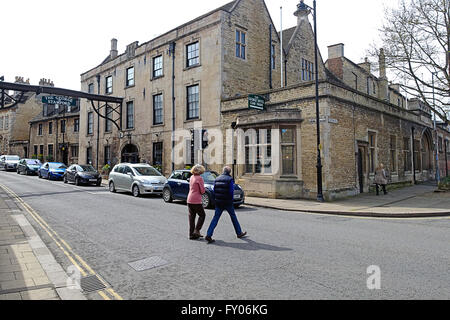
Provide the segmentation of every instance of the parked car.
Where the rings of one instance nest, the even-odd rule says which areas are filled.
[[[21,159],[18,164],[17,169],[17,174],[34,175],[38,175],[38,172],[42,164],[39,159]]]
[[[153,167],[147,164],[134,164],[122,163],[114,167],[109,176],[109,188],[110,192],[123,191],[132,192],[133,196],[138,197],[145,194],[154,194],[161,195],[167,180],[160,172]]]
[[[4,169],[6,171],[15,171],[17,170],[17,166],[20,160],[20,157],[16,155],[2,155],[0,158],[0,168]]]
[[[174,200],[181,200],[186,201],[188,197],[190,187],[189,182],[192,175],[189,170],[177,170],[172,173],[163,191],[163,198],[165,202],[171,202]],[[203,180],[204,178],[206,192],[202,198],[204,208],[209,208],[215,206],[214,183],[219,176],[219,174],[213,171],[207,171],[202,176]],[[235,183],[234,198],[234,206],[237,208],[244,204],[245,200],[245,193],[241,186]]]
[[[62,180],[67,167],[66,165],[62,163],[53,162],[50,162],[43,164],[39,170],[38,171],[38,175],[40,179],[45,178],[43,179],[54,180]]]
[[[99,172],[91,165],[78,165],[76,164],[71,166],[65,171],[63,179],[65,183],[73,182],[78,186],[82,184],[87,185],[94,184],[97,186],[101,186],[102,178]]]

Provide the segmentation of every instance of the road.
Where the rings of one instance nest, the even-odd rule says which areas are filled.
[[[105,187],[81,187],[0,171],[0,183],[11,189],[38,213],[53,230],[99,275],[125,300],[194,300],[215,299],[234,300],[373,299],[450,299],[450,218],[400,220],[352,218],[279,211],[244,207],[236,212],[243,228],[250,236],[242,241],[236,238],[230,219],[225,212],[216,230],[216,244],[207,245],[205,241],[188,241],[188,224],[187,209],[184,203],[165,204],[161,198],[154,197],[136,198],[124,193],[110,194]],[[65,270],[73,264],[43,229],[30,218],[37,231]],[[158,268],[138,272],[128,264],[155,256],[168,263]],[[381,272],[381,290],[369,290],[367,284],[369,266],[378,266]],[[213,211],[208,210],[204,234],[212,218]],[[87,298],[98,299],[99,295],[91,294]]]

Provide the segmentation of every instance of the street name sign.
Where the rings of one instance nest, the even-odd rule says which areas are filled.
[[[42,97],[42,102],[49,105],[61,105],[70,106],[74,107],[77,106],[77,99],[72,98],[68,97],[58,96],[46,96]]]
[[[265,110],[265,98],[261,96],[257,95],[252,95],[252,94],[248,96],[249,108],[252,109],[261,110]]]

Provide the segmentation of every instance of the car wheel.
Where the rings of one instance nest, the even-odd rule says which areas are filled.
[[[138,185],[134,185],[132,191],[134,197],[138,197],[140,196],[140,192],[139,187]]]
[[[20,172],[18,168],[17,170],[17,174],[21,175],[20,174]]]
[[[39,179],[42,179],[42,176],[40,172],[38,174]]]
[[[211,200],[209,195],[210,194],[206,193],[202,195],[202,202],[203,208],[207,209],[208,208],[209,208],[211,204]]]
[[[163,191],[163,199],[166,203],[170,203],[173,202],[173,197],[171,192],[170,189],[166,188]]]
[[[80,186],[79,178],[77,176],[75,179],[75,184],[76,186]]]
[[[109,191],[112,193],[116,193],[116,191],[114,183],[111,181],[109,184]]]
[[[101,180],[100,182],[97,182],[96,185],[98,187],[100,187],[102,184]]]
[[[67,184],[68,183],[67,176],[64,176],[64,183]]]

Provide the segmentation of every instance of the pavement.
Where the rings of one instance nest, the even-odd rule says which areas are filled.
[[[324,214],[354,216],[392,218],[398,218],[437,217],[450,216],[450,192],[437,192],[437,186],[430,184],[420,184],[412,186],[389,191],[387,195],[365,194],[332,202],[320,203],[316,201],[304,200],[288,200],[246,197],[246,204],[251,206],[267,208],[285,211],[291,211]]]
[[[5,300],[85,300],[84,295],[78,289],[67,282],[68,275],[56,261],[51,252],[43,242],[25,216],[25,208],[18,204],[6,193],[4,189],[0,188],[0,301]]]

